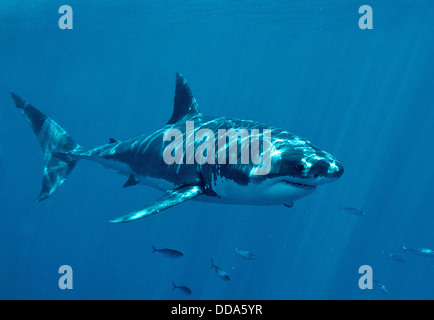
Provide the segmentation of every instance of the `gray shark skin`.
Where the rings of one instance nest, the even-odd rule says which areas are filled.
[[[283,204],[290,207],[294,201],[313,193],[318,185],[335,181],[343,174],[344,168],[333,156],[317,147],[304,138],[297,136],[282,129],[274,128],[255,121],[206,116],[199,111],[198,105],[187,83],[181,74],[177,73],[173,114],[166,125],[153,133],[122,141],[110,138],[109,143],[95,148],[82,147],[73,140],[66,131],[54,121],[12,92],[11,94],[15,104],[30,124],[43,149],[45,166],[41,192],[36,200],[41,201],[51,196],[64,181],[80,159],[85,159],[98,162],[129,177],[123,187],[128,187],[140,184],[151,186],[166,192],[161,198],[136,211],[110,221],[115,223],[128,222],[152,215],[191,199],[210,202],[233,204],[258,205],[278,205]],[[247,138],[251,140],[263,138],[264,129],[271,129],[271,169],[267,175],[258,175],[254,173],[257,167],[254,163],[242,164],[240,160],[242,142],[238,140],[237,154],[238,158],[237,164],[229,164],[229,152],[226,152],[226,164],[218,164],[216,151],[216,164],[206,163],[201,165],[197,163],[167,164],[163,158],[163,151],[172,142],[163,140],[164,133],[170,129],[179,129],[184,137],[184,156],[190,144],[194,144],[194,151],[202,142],[186,139],[186,121],[194,121],[194,133],[204,128],[211,130],[217,138],[219,129],[245,129],[252,133]],[[259,129],[255,135],[251,129]]]

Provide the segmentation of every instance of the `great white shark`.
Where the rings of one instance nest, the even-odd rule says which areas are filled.
[[[306,139],[281,129],[271,127],[255,121],[206,116],[201,113],[196,100],[183,76],[177,72],[173,113],[167,124],[162,128],[152,133],[123,141],[112,139],[106,144],[92,148],[84,147],[76,143],[66,131],[54,121],[14,93],[11,94],[15,104],[30,124],[43,149],[45,165],[41,192],[36,200],[41,201],[51,196],[64,181],[80,159],[86,159],[100,163],[128,177],[124,187],[142,184],[154,187],[165,192],[160,198],[136,211],[112,220],[115,223],[129,222],[155,214],[191,199],[219,203],[253,205],[283,205],[291,207],[294,201],[313,193],[317,186],[337,180],[344,172],[343,166],[330,154],[314,145]],[[252,133],[251,129],[259,129],[256,137],[250,136],[250,141],[260,138],[265,129],[271,129],[271,166],[268,174],[260,175],[254,173],[258,166],[252,163],[240,163],[233,164],[229,161],[224,164],[218,163],[168,164],[163,158],[164,149],[172,142],[163,140],[164,133],[171,129],[178,129],[186,136],[186,121],[193,121],[195,131],[206,128],[217,134],[219,129],[245,129]],[[193,140],[194,148],[199,144]],[[238,147],[238,157],[242,151]],[[184,151],[190,147],[185,145]]]

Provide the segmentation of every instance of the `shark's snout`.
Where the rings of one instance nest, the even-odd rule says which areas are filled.
[[[332,180],[337,179],[343,175],[344,169],[342,165],[337,161],[318,160],[310,167],[308,172],[308,176],[315,179]],[[328,182],[327,180],[323,182]]]
[[[337,161],[335,161],[335,162],[331,164],[328,170],[328,176],[331,178],[336,179],[340,178],[343,174],[344,172],[344,168],[342,164]]]
[[[322,159],[317,161],[310,166],[306,173],[305,180],[306,184],[317,185],[324,184],[332,182],[341,177],[344,171],[342,164],[335,160],[326,159]]]

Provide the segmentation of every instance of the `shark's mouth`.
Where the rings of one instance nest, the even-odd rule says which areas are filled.
[[[288,184],[295,187],[306,190],[314,190],[316,187],[316,185],[311,185],[305,184],[294,182],[287,180],[281,180],[286,184]]]

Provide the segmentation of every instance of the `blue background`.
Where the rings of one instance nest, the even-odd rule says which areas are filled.
[[[0,299],[434,299],[434,259],[405,254],[404,265],[388,259],[381,251],[401,253],[403,244],[411,248],[424,247],[434,249],[433,227],[434,99],[434,4],[430,1],[283,1],[176,0],[154,1],[21,1],[0,2]],[[122,189],[125,178],[92,162],[81,161],[64,184],[48,201],[34,202],[42,180],[43,158],[38,141],[8,94],[12,90],[60,123],[81,146],[96,146],[107,143],[110,137],[122,140],[157,130],[167,122],[172,112],[175,72],[183,72],[204,114],[261,121],[303,136],[338,158],[346,169],[340,180],[320,187],[314,194],[296,202],[293,208],[218,205],[191,201],[144,220],[117,226],[106,221],[130,212],[157,198],[161,193],[144,185]],[[391,293],[387,295],[377,288],[362,291],[358,286],[360,265],[372,265],[375,280],[382,281]],[[360,30],[358,8],[365,3],[373,7],[374,30]],[[64,3],[73,7],[73,30],[58,29],[59,9]],[[59,267],[66,264],[73,268],[73,290],[58,289]],[[182,259],[169,259],[151,252],[151,243],[158,248],[173,248],[184,252]],[[210,257],[232,277],[228,283],[220,280],[210,268]],[[364,209],[366,216],[352,216],[339,211],[339,204]],[[235,255],[235,247],[255,252],[257,261],[247,261]],[[172,291],[171,281],[188,287],[194,292],[185,298],[180,291]]]

